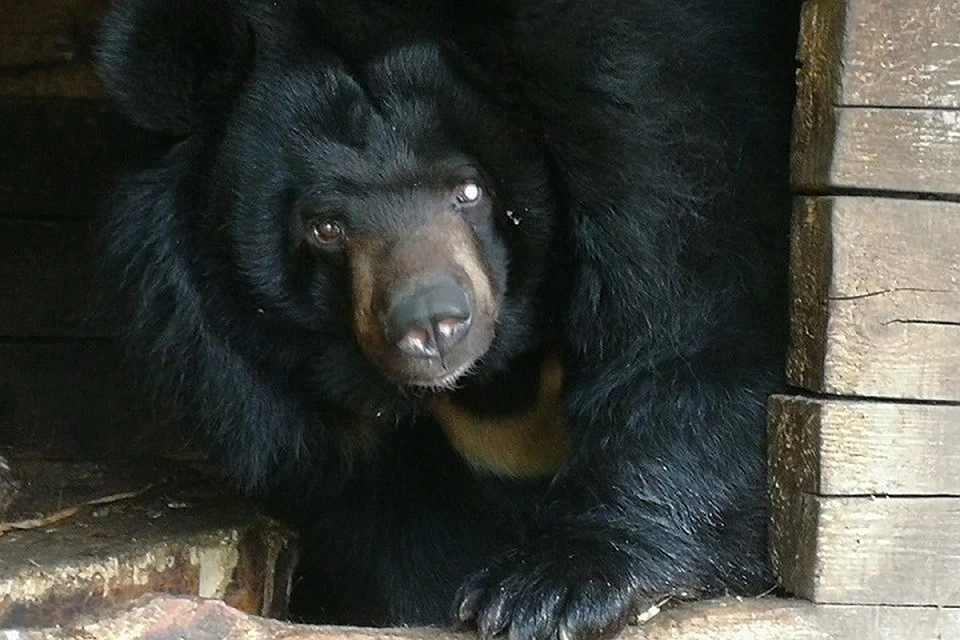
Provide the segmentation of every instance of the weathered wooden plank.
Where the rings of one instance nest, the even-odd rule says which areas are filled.
[[[113,343],[103,340],[48,341],[0,343],[0,446],[28,450],[50,457],[83,457],[127,454],[180,455],[196,453],[197,447],[191,430],[153,415],[135,380],[121,364],[119,350]]]
[[[157,140],[136,130],[102,101],[55,99],[0,99],[0,217],[28,218],[46,216],[61,218],[92,217],[103,210],[103,194],[109,190],[112,179],[121,171],[160,151]]]
[[[103,93],[101,84],[92,64],[92,34],[0,34],[3,42],[0,46],[0,97],[28,97],[49,96],[83,98],[100,97]]]
[[[843,605],[812,605],[808,611],[798,610],[798,615],[815,619],[820,628],[826,631],[833,640],[945,640],[949,638],[960,638],[960,609],[956,608],[869,606]]]
[[[0,0],[0,96],[40,96],[93,97],[101,95],[101,86],[91,63],[93,47],[99,18],[107,3],[101,0],[57,0],[41,2],[26,0]]]
[[[848,189],[957,195],[960,181],[960,112],[949,108],[960,108],[960,38],[954,26],[960,17],[960,0],[922,0],[905,5],[895,0],[808,0],[804,5],[799,50],[802,65],[799,73],[792,160],[794,182],[799,191],[820,193],[831,190]]]
[[[793,160],[794,183],[797,189],[807,192],[821,192],[839,189],[954,195],[960,194],[960,111],[945,110],[891,109],[848,107],[824,107],[823,111],[801,109],[798,105],[800,116],[796,121]]]
[[[38,56],[32,63],[12,64],[0,68],[0,97],[26,97],[99,98],[103,96],[103,88],[95,70],[89,60],[76,58],[60,59],[54,57]]]
[[[807,0],[803,5],[798,45],[798,57],[800,64],[797,75],[797,93],[794,113],[793,140],[791,154],[791,176],[796,188],[809,191],[823,182],[822,177],[832,164],[836,127],[836,114],[834,92],[838,85],[846,6],[845,2],[833,0]]]
[[[829,74],[801,74],[801,81],[817,81],[826,103],[837,106],[923,107],[958,108],[960,103],[960,35],[956,27],[960,18],[960,0],[914,0],[906,4],[900,0],[806,0],[804,7],[800,56],[806,62],[822,56],[822,64],[832,68]]]
[[[5,517],[6,524],[0,537],[0,626],[54,625],[97,607],[115,605],[151,591],[222,599],[241,610],[258,615],[284,614],[294,560],[291,533],[259,513],[255,506],[224,494],[213,479],[167,464],[65,464],[45,460],[12,464],[25,487]],[[49,525],[35,526],[30,520],[49,518]]]
[[[0,220],[0,305],[0,337],[98,336],[106,333],[105,313],[98,308],[94,291],[96,254],[93,224],[88,221],[6,221]]]
[[[818,605],[796,600],[764,598],[760,599],[729,599],[685,604],[664,610],[642,625],[628,627],[617,637],[628,640],[942,640],[960,637],[960,609],[947,608],[846,606]],[[20,631],[17,640],[72,640],[79,635],[99,638],[171,636],[171,620],[175,621],[176,637],[186,640],[205,640],[212,637],[245,638],[251,640],[282,638],[289,640],[475,640],[475,632],[456,633],[442,628],[364,628],[302,625],[243,614],[218,601],[161,595],[138,599],[105,615],[89,612],[82,617],[55,628]]]
[[[791,263],[791,342],[788,358],[788,377],[793,385],[828,394],[952,401],[960,400],[960,204],[928,201],[905,201],[876,198],[799,198],[795,209]]]
[[[788,486],[790,481],[773,478],[771,536],[773,566],[778,579],[789,592],[819,603],[840,604],[960,606],[960,520],[960,498],[944,497],[907,498],[903,497],[825,497],[802,493]]]
[[[960,0],[923,0],[906,3],[899,0],[851,0],[846,29],[846,43],[841,80],[840,104],[862,104],[890,106],[960,107],[960,32],[956,29],[960,16]]]
[[[770,468],[774,472],[791,474],[801,491],[821,495],[894,495],[905,496],[928,495],[960,495],[960,405],[936,405],[840,399],[807,398],[796,396],[773,396],[769,404],[770,432]]]

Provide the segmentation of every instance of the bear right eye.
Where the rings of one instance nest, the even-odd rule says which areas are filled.
[[[477,203],[480,199],[482,195],[482,189],[478,183],[472,180],[468,180],[458,185],[455,196],[458,203],[462,205],[472,205]]]
[[[310,229],[310,239],[313,245],[324,250],[332,250],[341,248],[345,240],[345,233],[342,225],[339,221],[332,219],[318,219],[311,222]]]

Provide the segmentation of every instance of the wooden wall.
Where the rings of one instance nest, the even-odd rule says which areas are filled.
[[[84,455],[109,451],[113,442],[128,441],[137,449],[140,427],[153,422],[121,368],[109,314],[97,300],[95,279],[96,231],[102,212],[102,193],[119,168],[135,161],[151,143],[110,110],[103,100],[91,59],[97,21],[105,0],[0,0],[0,446],[13,446],[48,455]],[[173,449],[183,434],[169,434]],[[111,438],[109,434],[124,434],[124,438]]]
[[[928,608],[932,619],[903,636],[879,625],[863,638],[960,638],[960,52],[960,0],[805,0],[800,49],[801,63],[792,164],[797,193],[792,234],[792,328],[788,380],[806,393],[773,398],[770,407],[773,560],[780,579],[790,592],[826,605],[860,605],[896,618],[907,614],[901,606]]]

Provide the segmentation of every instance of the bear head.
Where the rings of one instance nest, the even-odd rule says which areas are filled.
[[[170,200],[175,227],[156,234],[188,232],[191,281],[208,311],[200,321],[224,334],[246,361],[273,362],[255,354],[273,342],[290,354],[274,377],[306,375],[290,387],[306,387],[317,398],[363,414],[408,411],[431,393],[504,368],[512,357],[538,346],[557,317],[547,289],[557,286],[558,248],[556,201],[540,142],[500,100],[483,92],[439,41],[386,15],[360,23],[350,35],[334,31],[321,3],[295,2],[254,3],[223,0],[133,0],[117,5],[106,18],[98,57],[105,84],[124,112],[143,127],[177,139],[166,162],[181,177]]]

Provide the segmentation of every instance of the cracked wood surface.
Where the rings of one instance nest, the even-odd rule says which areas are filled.
[[[814,197],[798,199],[794,213],[791,267],[791,340],[787,373],[792,384],[817,392],[840,395],[950,401],[960,401],[960,203],[853,197]]]
[[[956,535],[960,523],[960,405],[776,396],[770,400],[769,470],[771,503],[770,539],[775,573],[787,591],[823,603],[960,606],[960,541]]]

